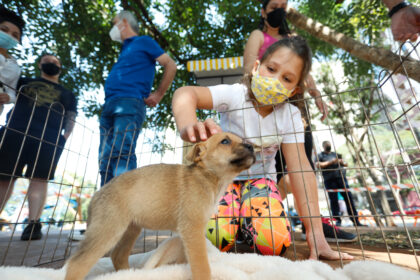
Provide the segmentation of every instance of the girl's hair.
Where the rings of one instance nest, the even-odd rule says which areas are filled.
[[[264,63],[267,60],[272,56],[274,52],[284,47],[288,48],[293,51],[296,55],[302,59],[303,63],[303,67],[300,78],[297,85],[299,88],[299,90],[293,97],[289,98],[289,101],[294,103],[303,113],[305,106],[303,98],[303,94],[305,90],[305,81],[310,71],[312,63],[312,52],[305,39],[300,36],[290,36],[282,39],[274,43],[269,47],[267,49],[261,59],[260,64]],[[251,89],[252,73],[246,73],[243,78],[242,81],[248,89],[248,92],[251,96],[252,92]]]
[[[287,36],[291,34],[292,33],[289,28],[287,22],[288,21],[284,21],[280,27],[277,33],[283,36]],[[261,14],[260,18],[259,27],[260,31],[264,31],[265,27],[265,21]],[[271,0],[265,0],[263,1],[263,5],[262,7],[265,12],[267,7],[267,6]],[[286,16],[285,14],[284,16]]]

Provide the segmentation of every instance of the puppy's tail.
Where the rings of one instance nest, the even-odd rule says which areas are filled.
[[[148,269],[152,269],[163,265],[170,264],[180,264],[187,263],[187,259],[184,252],[184,248],[181,240],[179,236],[175,236],[168,239],[163,242],[150,257],[145,264],[143,268]]]

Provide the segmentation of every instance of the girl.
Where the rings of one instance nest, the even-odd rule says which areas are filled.
[[[244,52],[244,66],[245,72],[249,72],[257,59],[261,59],[266,49],[275,42],[283,38],[291,36],[291,32],[288,26],[286,19],[287,0],[264,0],[262,8],[259,29],[254,30],[251,34],[246,44]],[[276,156],[276,169],[278,173],[278,188],[284,198],[290,187],[290,181],[284,164],[285,160],[281,150]],[[349,242],[354,241],[357,236],[353,234],[344,231],[338,228],[333,229],[332,224],[329,219],[323,219],[323,225],[326,238],[337,239],[341,242]],[[309,93],[315,100],[316,105],[322,115],[321,122],[325,119],[328,113],[328,108],[321,98],[321,95],[311,75],[308,75],[305,79],[305,83]],[[305,153],[313,170],[315,165],[312,161],[313,140],[311,130],[309,117],[305,107],[302,103],[301,108],[305,122],[305,135],[304,139]],[[363,226],[359,221],[356,214],[353,220],[356,226]]]
[[[228,188],[219,205],[219,216],[223,216],[226,220],[218,220],[216,227],[209,223],[207,235],[213,243],[226,251],[234,244],[235,235],[239,230],[247,242],[262,254],[281,254],[289,244],[288,226],[282,209],[281,198],[276,188],[276,175],[274,157],[280,146],[284,153],[294,194],[297,200],[296,207],[307,229],[307,239],[310,249],[310,259],[321,257],[329,259],[337,259],[341,256],[330,248],[323,235],[318,202],[316,180],[313,172],[308,172],[311,168],[305,155],[303,143],[303,125],[299,110],[293,105],[284,101],[291,97],[304,87],[304,80],[311,66],[311,52],[305,41],[300,37],[292,37],[280,40],[268,48],[261,60],[254,63],[251,75],[245,75],[243,84],[221,85],[210,87],[183,87],[175,91],[173,102],[173,114],[182,139],[191,142],[206,140],[210,136],[221,131],[229,131],[239,135],[256,146],[257,161],[246,173],[240,174]],[[213,109],[221,113],[221,128],[210,119],[200,123],[196,117],[196,109]],[[341,254],[342,259],[353,259],[348,254]]]

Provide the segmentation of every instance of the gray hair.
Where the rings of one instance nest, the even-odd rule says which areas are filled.
[[[126,19],[129,24],[135,33],[139,34],[139,26],[138,22],[136,18],[131,11],[126,10],[122,10],[124,11],[119,12],[117,16],[119,20],[121,20]]]

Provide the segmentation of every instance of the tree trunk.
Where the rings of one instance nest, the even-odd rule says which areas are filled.
[[[372,195],[368,190],[367,193],[368,191],[367,196],[368,196],[367,200],[369,205],[369,209],[371,213],[372,214],[376,224],[379,227],[383,226],[383,224],[378,215],[377,210],[374,203]],[[362,186],[367,186],[367,184],[364,177],[363,177],[361,173],[359,173],[356,177],[361,187]],[[355,163],[357,159],[352,155],[353,160]]]
[[[381,190],[379,190],[379,196],[381,203],[381,205],[385,215],[385,219],[387,226],[396,226],[396,225],[393,220],[392,213],[389,203],[386,196],[385,191]],[[377,186],[381,185],[381,183],[374,172],[370,168],[366,168],[369,175],[372,179],[375,185]],[[362,150],[362,154],[367,158],[366,151]]]
[[[314,20],[303,15],[294,9],[289,7],[287,10],[287,19],[295,26],[326,42],[342,49],[348,52],[358,58],[397,73],[400,73],[420,82],[420,61],[417,61],[410,58],[406,58],[403,64],[404,67],[401,67],[401,60],[399,56],[388,50],[383,48],[374,47],[363,44],[356,40],[334,30]]]

